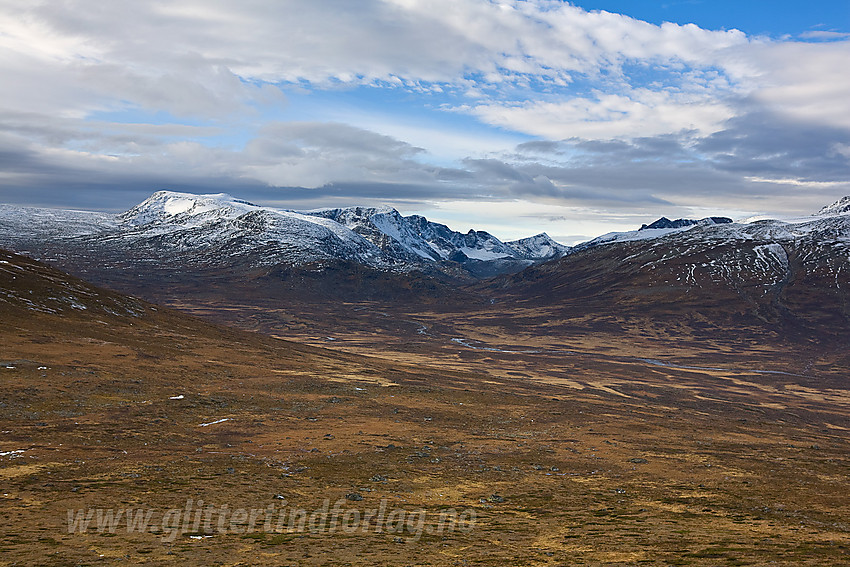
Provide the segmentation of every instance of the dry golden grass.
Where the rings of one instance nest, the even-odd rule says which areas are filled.
[[[178,313],[145,307],[140,317],[91,315],[101,296],[94,295],[90,309],[53,315],[0,304],[3,323],[0,355],[0,451],[0,533],[0,565],[106,565],[114,563],[216,565],[842,565],[849,563],[848,396],[832,372],[819,384],[816,373],[807,377],[747,372],[744,357],[725,359],[732,371],[666,368],[637,360],[651,342],[617,346],[611,336],[565,337],[558,345],[546,344],[539,333],[513,334],[499,325],[481,326],[475,339],[502,346],[580,347],[583,354],[505,353],[467,349],[412,332],[382,343],[382,330],[339,332],[333,346],[376,353],[377,344],[386,344],[379,358],[321,349],[215,326]],[[164,511],[183,508],[187,500],[236,509],[265,509],[271,505],[312,510],[356,492],[363,500],[344,500],[345,509],[366,511],[386,500],[390,508],[426,511],[430,522],[443,510],[474,511],[472,531],[432,534],[325,531],[276,532],[240,519],[233,530],[187,531],[168,541],[168,533],[68,532],[67,510],[125,508]],[[421,315],[430,328],[470,325],[439,314]],[[687,350],[711,367],[724,357]]]

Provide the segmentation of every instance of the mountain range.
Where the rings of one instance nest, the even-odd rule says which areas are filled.
[[[850,326],[850,199],[846,197],[808,217],[779,220],[758,217],[735,222],[723,217],[669,220],[664,217],[635,231],[609,233],[573,247],[562,246],[544,234],[506,243],[484,231],[457,232],[418,215],[404,216],[389,207],[328,208],[299,212],[258,206],[223,194],[199,195],[161,191],[126,212],[118,214],[0,206],[0,246],[40,259],[96,283],[170,304],[195,296],[256,304],[262,300],[423,300],[453,301],[462,306],[471,303],[519,302],[591,314],[595,317],[631,313],[660,320],[754,321],[841,334]]]
[[[846,337],[850,324],[850,201],[847,197],[809,217],[779,220],[758,218],[737,222],[716,222],[713,218],[691,224],[607,234],[575,247],[565,257],[484,283],[484,289],[528,303],[569,306],[582,312],[632,314],[656,321],[690,322],[699,327],[719,325],[727,329],[752,324],[766,325],[778,332],[797,332],[803,340],[825,335]]]
[[[0,245],[41,256],[74,252],[83,257],[89,254],[119,264],[128,259],[141,264],[160,263],[192,269],[218,269],[238,266],[242,269],[295,268],[309,267],[316,269],[342,262],[390,273],[402,274],[414,271],[455,280],[470,280],[521,269],[535,263],[560,257],[570,250],[543,234],[513,242],[503,242],[486,232],[472,230],[464,234],[416,215],[405,217],[391,207],[352,207],[299,212],[258,206],[225,194],[201,195],[160,191],[121,215],[5,206],[0,207]]]

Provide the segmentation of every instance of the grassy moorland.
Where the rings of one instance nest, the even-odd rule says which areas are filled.
[[[776,346],[700,351],[698,341],[644,360],[654,337],[617,343],[614,333],[574,333],[555,341],[541,333],[525,333],[486,313],[463,320],[426,312],[407,334],[340,325],[336,342],[306,328],[290,337],[332,346],[330,350],[219,326],[100,289],[18,256],[2,254],[0,268],[0,480],[0,565],[190,564],[197,565],[846,565],[850,559],[850,499],[847,494],[850,446],[850,394],[825,350],[804,359]],[[127,530],[126,514],[151,514],[145,529]],[[125,513],[110,530],[105,517]],[[679,366],[659,365],[674,357]]]

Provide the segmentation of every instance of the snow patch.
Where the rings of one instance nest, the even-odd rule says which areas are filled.
[[[505,253],[493,251],[494,250],[480,249],[467,247],[463,247],[459,250],[469,258],[477,260],[487,261],[492,260],[510,257],[510,255]]]
[[[13,456],[13,457],[17,455],[25,452],[27,450],[11,450],[13,451],[1,452],[0,453],[0,457],[5,456]]]
[[[217,420],[212,422],[204,423],[197,425],[200,427],[205,427],[232,420],[230,419],[232,418],[222,418],[224,419]]]

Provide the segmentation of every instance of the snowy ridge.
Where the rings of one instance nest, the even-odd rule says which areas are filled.
[[[545,233],[542,233],[537,235],[525,238],[507,242],[506,244],[516,251],[520,256],[531,259],[553,259],[561,257],[565,255],[570,251],[570,247],[561,244],[555,241]]]
[[[582,245],[578,249],[590,249],[615,243],[645,242],[664,254],[644,267],[653,271],[655,283],[669,285],[683,284],[694,287],[704,287],[720,283],[736,290],[747,288],[758,290],[757,295],[777,294],[791,279],[818,281],[827,288],[846,288],[850,259],[850,211],[850,198],[844,198],[813,216],[778,220],[757,217],[734,223],[701,224],[667,229],[650,229],[605,235]]]
[[[578,251],[596,246],[615,243],[657,239],[692,231],[700,238],[705,238],[716,241],[731,239],[751,240],[758,239],[791,240],[815,233],[833,234],[837,238],[841,239],[849,236],[845,230],[847,223],[843,215],[850,212],[850,196],[841,199],[808,217],[776,219],[761,215],[750,217],[733,223],[723,217],[710,217],[699,220],[679,219],[673,222],[663,217],[652,223],[632,231],[607,233],[576,246],[573,250]]]
[[[391,207],[357,207],[320,209],[300,212],[259,206],[223,193],[198,195],[159,190],[141,203],[120,215],[0,206],[0,246],[25,251],[52,248],[61,256],[77,246],[92,254],[114,259],[116,266],[132,256],[136,262],[184,265],[188,267],[222,267],[236,264],[258,267],[324,265],[338,261],[352,262],[383,271],[441,273],[467,277],[480,277],[518,270],[532,263],[553,258],[565,248],[543,235],[532,237],[526,245],[509,246],[486,232],[471,230],[465,235],[416,215],[405,217]]]
[[[443,224],[432,222],[418,215],[404,217],[394,209],[387,207],[374,208],[354,207],[353,208],[321,209],[305,213],[334,220],[366,238],[385,251],[400,254],[406,253],[415,258],[430,261],[450,261],[461,262],[473,260],[486,262],[503,259],[541,261],[551,259],[569,248],[552,241],[545,233],[518,242],[517,247],[510,243],[505,243],[487,232],[471,230],[465,234],[453,231]]]
[[[0,227],[3,233],[18,234],[25,234],[35,232],[51,237],[72,237],[92,234],[114,228],[119,224],[114,215],[98,212],[21,207],[10,205],[0,205]]]
[[[250,211],[257,210],[261,208],[246,201],[238,200],[225,193],[196,195],[166,191],[158,191],[149,198],[119,216],[120,219],[133,225],[141,226],[159,222],[172,222],[176,224],[187,224],[190,219],[197,224],[216,218],[235,218]]]
[[[787,279],[789,262],[802,263],[802,269],[833,275],[838,286],[850,268],[842,265],[850,259],[850,198],[845,198],[808,217],[781,220],[757,218],[732,223],[718,216],[697,221],[661,219],[638,230],[605,234],[571,249],[558,243],[544,233],[505,243],[485,231],[458,232],[418,215],[404,216],[391,207],[363,207],[331,208],[299,212],[259,206],[224,194],[196,195],[161,190],[126,212],[118,214],[26,208],[0,205],[0,246],[58,262],[86,261],[92,269],[137,269],[178,270],[293,267],[321,270],[343,262],[392,273],[420,273],[469,280],[518,271],[532,265],[594,248],[618,244],[640,243],[666,250],[648,266],[666,281],[698,285],[702,281],[725,281],[734,286],[743,281],[760,281],[767,287],[780,285]]]
[[[846,196],[831,204],[824,207],[815,214],[815,216],[842,214],[850,212],[850,196]]]
[[[724,224],[733,222],[732,219],[725,217],[709,217],[698,220],[690,219],[683,219],[671,220],[665,217],[662,217],[652,223],[642,225],[639,230],[654,229],[683,228],[684,227],[699,224]]]
[[[349,208],[323,209],[309,211],[304,213],[339,225],[363,237],[386,253],[413,261],[438,261],[445,258],[426,241],[422,237],[396,210],[389,207],[353,207]]]

